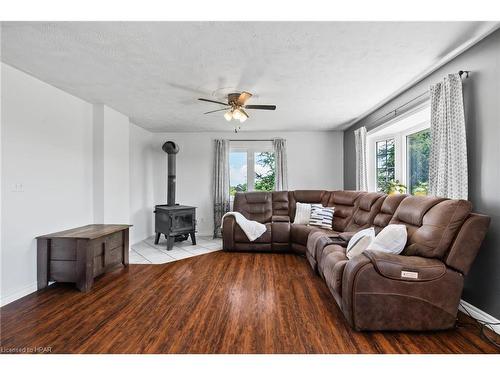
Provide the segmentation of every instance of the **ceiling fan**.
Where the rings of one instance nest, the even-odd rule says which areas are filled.
[[[247,100],[251,98],[252,94],[244,91],[240,93],[238,92],[228,94],[227,99],[227,103],[210,99],[198,98],[198,100],[213,103],[225,106],[223,108],[203,113],[206,114],[222,111],[226,111],[224,117],[227,121],[236,120],[240,121],[241,124],[250,117],[246,111],[255,109],[258,110],[275,110],[277,105],[246,105]],[[239,130],[239,126],[235,127],[235,131]]]

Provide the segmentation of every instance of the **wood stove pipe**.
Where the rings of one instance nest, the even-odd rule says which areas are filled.
[[[167,203],[168,206],[174,206],[175,204],[176,175],[176,155],[179,151],[179,147],[174,141],[168,141],[163,144],[162,148],[164,152],[168,153],[168,166]]]

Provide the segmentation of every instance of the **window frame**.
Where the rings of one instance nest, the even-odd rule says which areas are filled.
[[[416,123],[408,126],[404,126],[402,129],[398,130],[398,123],[412,116],[417,115],[421,112],[430,110],[430,101],[427,101],[422,104],[407,112],[390,120],[374,129],[369,131],[367,135],[367,163],[368,191],[378,191],[377,182],[377,154],[376,143],[390,139],[394,139],[395,155],[395,179],[406,186],[408,181],[409,174],[407,148],[407,136],[430,128],[430,119],[415,121]],[[392,131],[385,131],[389,127],[395,129]]]
[[[243,141],[231,141],[230,144],[229,152],[246,152],[247,158],[247,192],[251,192],[255,191],[255,153],[268,152],[274,152],[272,141],[261,141],[258,140],[249,142]],[[234,198],[234,196],[231,196],[231,202]],[[229,185],[231,186],[231,181],[229,181]]]

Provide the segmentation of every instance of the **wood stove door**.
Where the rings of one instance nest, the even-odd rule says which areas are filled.
[[[194,231],[195,223],[195,215],[194,210],[183,210],[181,211],[173,211],[169,213],[170,218],[171,222],[170,233],[173,234],[180,233],[184,233]]]

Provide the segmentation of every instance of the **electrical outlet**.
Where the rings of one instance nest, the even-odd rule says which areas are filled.
[[[13,190],[11,191],[18,193],[24,192],[24,188],[22,183],[17,183],[13,185]]]

